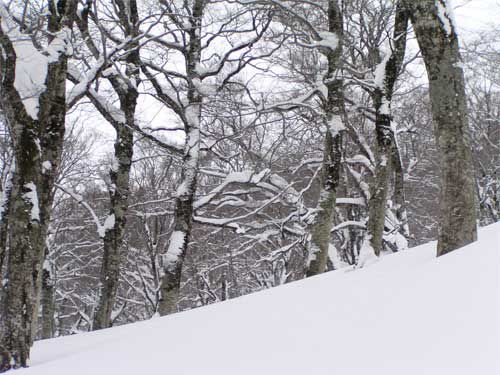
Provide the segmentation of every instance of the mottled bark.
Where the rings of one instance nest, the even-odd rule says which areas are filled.
[[[410,236],[406,205],[406,197],[404,177],[404,170],[399,147],[397,142],[396,133],[394,135],[391,159],[392,163],[392,167],[394,170],[394,200],[396,217],[400,226],[399,231],[403,236],[408,237]]]
[[[475,204],[474,177],[464,81],[458,39],[452,17],[447,13],[446,0],[405,0],[428,74],[431,104],[440,164],[440,194],[439,199],[440,213],[437,255],[442,255],[473,242],[477,239],[476,209]]]
[[[11,188],[9,185],[3,193],[3,201],[2,214],[0,218],[0,282],[3,275],[3,267],[6,255],[7,249],[7,241],[9,212],[11,192]],[[3,295],[0,293],[0,302]]]
[[[91,329],[96,330],[110,327],[112,323],[112,314],[116,299],[120,274],[121,254],[121,247],[123,242],[126,218],[129,202],[129,179],[133,153],[133,130],[135,126],[135,113],[137,105],[138,93],[137,89],[139,82],[139,51],[136,49],[129,53],[126,59],[127,66],[124,80],[121,76],[108,78],[120,100],[120,107],[125,117],[125,123],[111,123],[115,128],[117,135],[114,147],[114,160],[110,172],[111,187],[110,192],[110,201],[111,207],[107,219],[113,221],[113,225],[106,229],[103,240],[103,257],[100,276],[100,287],[99,300]],[[117,1],[120,21],[123,26],[128,37],[134,38],[138,36],[139,31],[137,5],[135,0],[130,0],[127,6],[123,1]],[[137,44],[131,45],[131,49],[138,48]]]
[[[311,237],[309,245],[309,256],[306,274],[308,277],[322,273],[326,270],[331,236],[331,230],[336,202],[337,188],[339,184],[342,149],[342,122],[344,117],[343,80],[339,77],[340,60],[342,53],[343,21],[342,11],[336,1],[329,1],[328,17],[329,25],[329,32],[334,33],[338,39],[338,44],[335,50],[331,50],[327,53],[328,65],[328,71],[326,76],[328,92],[328,97],[324,106],[324,110],[327,128],[325,137],[322,173],[320,184],[320,195],[317,210],[318,210],[311,228]]]
[[[114,220],[113,225],[106,230],[103,241],[104,245],[103,252],[103,257],[100,276],[100,290],[98,306],[94,317],[93,330],[111,327],[111,316],[116,297],[120,272],[121,254],[120,250],[122,245],[126,220],[126,214],[128,207],[129,185],[129,177],[133,151],[133,132],[131,128],[124,127],[116,128],[117,132],[117,140],[115,144],[115,157],[117,165],[110,171],[111,185],[110,197],[111,205],[108,220]]]
[[[2,95],[0,95],[0,104],[5,114],[12,137],[15,161],[9,211],[9,254],[7,268],[7,281],[1,331],[0,363],[5,364],[0,371],[27,366],[30,348],[36,331],[41,281],[41,269],[43,261],[46,235],[51,212],[55,175],[60,162],[65,126],[66,107],[65,102],[67,59],[66,51],[59,51],[57,57],[48,62],[44,89],[39,98],[38,118],[33,118],[27,111],[19,94],[14,85],[17,57],[11,39],[0,29],[0,44],[3,52],[0,62],[2,78]],[[71,28],[76,9],[77,1],[49,2],[48,17],[49,44],[54,38],[63,37],[63,27]],[[50,165],[50,169],[41,165]]]
[[[399,1],[396,8],[395,24],[393,40],[393,50],[389,52],[390,56],[382,62],[380,67],[383,71],[383,82],[376,82],[377,86],[372,95],[373,102],[376,113],[375,123],[377,147],[375,173],[369,203],[369,216],[367,224],[367,237],[377,257],[382,250],[384,229],[390,178],[393,168],[393,154],[397,147],[396,136],[391,123],[391,104],[394,86],[401,69],[404,58],[406,45],[406,36],[408,25],[408,14]],[[402,181],[398,180],[398,198],[404,198]]]
[[[41,317],[41,339],[47,339],[54,337],[54,324],[55,302],[55,281],[52,274],[51,266],[45,260],[44,265],[42,270],[41,305],[42,314]],[[46,258],[48,255],[46,250],[46,252]]]
[[[193,215],[193,207],[197,182],[199,165],[200,135],[200,129],[201,111],[203,98],[196,88],[196,84],[200,83],[200,78],[196,66],[200,63],[201,55],[201,43],[200,34],[202,18],[206,3],[202,0],[196,0],[193,5],[191,21],[192,26],[187,32],[189,36],[189,42],[186,54],[186,71],[189,79],[187,96],[188,104],[185,110],[185,119],[184,123],[186,138],[183,155],[180,184],[177,190],[174,215],[175,219],[174,228],[163,264],[163,274],[160,287],[160,296],[158,311],[161,316],[176,312],[181,279],[182,268],[187,251],[191,234]]]
[[[33,161],[38,158],[38,150],[35,143],[31,141],[31,136],[25,130],[21,136],[24,140],[23,155],[16,155],[17,164],[12,186],[11,204],[9,212],[9,253],[7,265],[7,277],[8,283],[5,289],[5,298],[3,302],[2,311],[3,320],[1,324],[2,333],[1,340],[2,351],[8,356],[9,367],[0,370],[25,366],[29,357],[29,350],[31,343],[33,317],[37,259],[36,246],[32,241],[32,234],[40,232],[40,220],[31,220],[30,213],[33,207],[31,202],[25,198],[27,194],[31,194],[32,190],[26,187],[35,179],[38,169]]]

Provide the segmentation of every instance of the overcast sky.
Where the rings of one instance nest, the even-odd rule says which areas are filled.
[[[492,24],[500,28],[500,0],[449,0],[455,9],[455,17],[459,30],[460,38],[465,39],[471,38],[476,32],[491,28]],[[106,144],[105,149],[111,148],[114,138],[114,132],[112,128],[102,123],[102,119],[98,116],[89,116],[89,121],[97,124],[91,127],[99,129],[103,136],[98,143],[102,145]],[[141,113],[146,114],[145,118],[149,118],[153,112],[154,117],[158,116],[163,118],[165,115],[160,113],[158,104],[148,100],[149,105],[143,105]],[[104,151],[102,148],[100,151]]]
[[[500,26],[500,0],[451,0],[455,8],[455,17],[462,37],[466,37],[470,32],[483,30],[492,25]]]

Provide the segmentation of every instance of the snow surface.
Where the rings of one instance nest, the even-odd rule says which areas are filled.
[[[166,317],[95,332],[36,342],[32,354],[32,368],[17,371],[16,375],[84,375],[196,374],[300,374],[496,374],[499,350],[500,296],[498,271],[500,243],[500,222],[481,230],[480,241],[436,259],[435,242],[385,257],[371,266],[358,270],[348,268],[221,303]]]

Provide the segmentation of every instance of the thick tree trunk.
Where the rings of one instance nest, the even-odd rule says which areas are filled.
[[[35,143],[25,139],[23,150],[23,156],[16,152],[16,170],[13,180],[11,202],[9,213],[9,253],[7,265],[7,282],[2,314],[3,318],[1,329],[2,329],[1,344],[4,354],[8,356],[9,367],[0,369],[0,371],[27,365],[32,336],[32,321],[34,306],[37,256],[36,245],[32,243],[33,234],[40,232],[40,220],[36,213],[37,208],[32,198],[36,192],[36,186],[33,182],[36,178],[38,151]],[[23,132],[22,138],[32,138],[27,132]],[[5,362],[5,357],[0,362]]]
[[[39,105],[37,115],[29,112],[14,84],[17,56],[11,36],[1,27],[0,31],[2,84],[2,93],[0,103],[6,116],[12,137],[15,161],[8,220],[9,230],[9,250],[3,319],[1,329],[0,372],[13,368],[26,367],[37,324],[42,265],[44,254],[46,234],[51,212],[54,180],[60,160],[64,135],[66,107],[65,101],[67,61],[66,50],[61,50],[61,45],[68,42],[65,27],[70,28],[76,11],[77,1],[50,2],[48,16],[49,44],[57,37],[57,52],[41,64],[47,64],[47,73],[45,79],[45,87],[39,97]],[[2,7],[2,24],[12,23],[6,9]],[[15,30],[15,39],[19,33]]]
[[[311,228],[311,236],[309,246],[309,255],[306,273],[308,277],[325,272],[327,265],[333,219],[336,202],[337,188],[339,184],[342,149],[342,125],[344,110],[343,89],[343,80],[338,77],[342,50],[343,24],[343,17],[341,9],[336,1],[329,1],[329,31],[337,36],[338,44],[335,50],[331,50],[327,53],[328,67],[327,79],[328,97],[324,107],[327,128],[324,146],[324,153],[320,191],[317,213]]]
[[[369,218],[367,224],[367,239],[374,251],[375,255],[379,256],[383,246],[383,237],[390,177],[394,167],[393,153],[397,147],[396,136],[392,128],[391,119],[391,103],[395,83],[399,74],[405,53],[408,22],[408,14],[400,2],[398,2],[396,10],[395,25],[393,41],[393,50],[379,66],[376,73],[382,75],[375,78],[377,87],[372,95],[374,105],[376,113],[376,119],[375,123],[376,131],[377,150],[374,182],[372,186],[369,204]],[[398,184],[399,199],[404,186]]]
[[[474,178],[464,81],[458,39],[450,9],[445,0],[407,0],[406,3],[427,70],[435,132],[440,161],[440,213],[437,255],[442,255],[475,241],[477,237],[476,209],[474,187]]]

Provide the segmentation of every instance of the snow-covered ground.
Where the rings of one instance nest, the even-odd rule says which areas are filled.
[[[15,374],[50,375],[118,374],[122,375],[159,374],[366,374],[496,374],[499,350],[500,304],[499,271],[500,227],[499,223],[480,230],[480,241],[436,260],[435,255],[435,242],[383,258],[380,262],[360,270],[341,270],[233,300],[167,317],[102,331],[44,341],[36,343],[32,355],[31,367]]]

